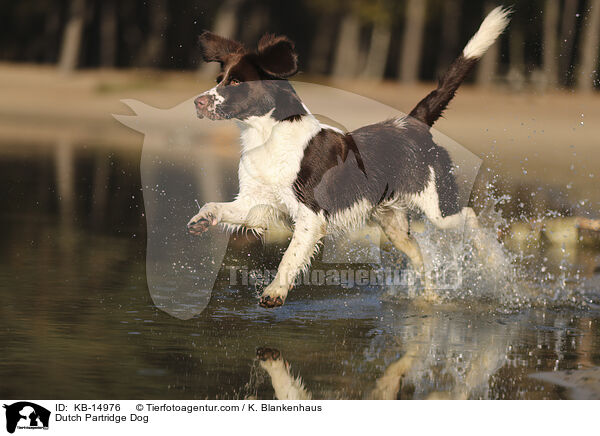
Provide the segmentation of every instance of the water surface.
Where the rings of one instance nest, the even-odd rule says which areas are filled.
[[[250,268],[276,267],[281,247],[264,245],[250,236],[232,237],[207,309],[190,320],[177,319],[156,308],[148,292],[145,261],[146,231],[139,173],[139,152],[89,147],[64,152],[59,146],[42,144],[4,145],[0,171],[5,193],[0,221],[0,282],[3,303],[0,309],[0,397],[11,399],[91,399],[142,398],[153,399],[274,398],[270,377],[257,358],[257,348],[276,349],[313,398],[370,398],[384,395],[398,399],[429,398],[552,399],[574,397],[574,391],[529,375],[542,372],[591,369],[600,365],[600,314],[592,299],[600,286],[600,275],[592,269],[582,274],[578,265],[556,263],[556,270],[569,269],[578,280],[561,289],[560,279],[538,285],[548,290],[577,294],[584,288],[587,296],[568,305],[569,297],[559,298],[560,304],[525,304],[516,308],[465,298],[430,307],[404,298],[394,298],[381,287],[301,286],[293,291],[284,306],[273,311],[258,307],[256,286],[230,283],[228,266],[248,260]],[[598,261],[596,252],[584,255],[590,263]],[[544,254],[535,255],[543,264]]]

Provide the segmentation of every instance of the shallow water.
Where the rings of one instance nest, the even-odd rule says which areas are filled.
[[[71,157],[73,168],[66,181],[56,176],[62,158],[55,148],[39,144],[4,148],[0,171],[6,193],[0,221],[0,283],[3,302],[1,309],[0,398],[50,398],[168,398],[172,399],[253,398],[271,399],[275,395],[270,376],[257,357],[257,348],[277,349],[279,360],[288,362],[291,377],[301,377],[305,392],[315,398],[439,398],[550,399],[575,397],[574,391],[529,375],[540,372],[585,369],[600,366],[600,311],[596,307],[600,275],[581,267],[582,262],[597,262],[596,252],[579,254],[579,261],[566,263],[540,252],[527,262],[531,281],[510,281],[514,295],[525,297],[533,288],[550,297],[520,304],[504,304],[478,297],[492,286],[491,269],[472,282],[473,291],[434,306],[417,303],[380,286],[301,286],[293,290],[284,306],[273,311],[258,307],[255,285],[231,284],[229,266],[247,262],[250,269],[276,266],[281,246],[264,246],[254,238],[240,235],[231,239],[208,306],[201,314],[187,320],[177,319],[156,308],[148,292],[145,261],[146,233],[139,174],[139,150],[128,153],[97,148],[78,148]],[[530,271],[546,263],[549,272],[538,276]]]

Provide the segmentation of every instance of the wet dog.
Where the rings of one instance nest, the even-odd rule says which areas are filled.
[[[292,239],[284,254],[273,282],[265,288],[260,300],[262,307],[275,307],[283,304],[298,274],[308,267],[321,239],[326,235],[354,230],[369,222],[377,223],[394,246],[407,255],[416,271],[424,277],[422,256],[418,244],[409,232],[407,213],[409,209],[418,209],[437,227],[446,229],[477,225],[476,216],[470,208],[460,208],[451,158],[446,150],[433,142],[430,128],[440,116],[464,79],[507,26],[509,11],[500,7],[491,12],[439,82],[438,87],[417,104],[408,116],[384,121],[346,133],[320,123],[304,105],[287,79],[298,71],[298,61],[293,42],[284,36],[266,35],[259,41],[257,50],[248,50],[240,43],[205,31],[199,38],[205,62],[218,62],[221,66],[216,86],[195,98],[196,115],[214,120],[236,119],[240,121],[242,150],[239,168],[239,193],[233,202],[206,203],[187,225],[192,234],[204,233],[210,226],[221,224],[232,229],[247,228],[260,233],[277,221],[292,220],[294,228]]]

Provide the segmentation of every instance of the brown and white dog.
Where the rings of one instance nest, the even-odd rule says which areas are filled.
[[[206,32],[200,35],[203,60],[222,64],[216,86],[195,98],[196,115],[214,120],[236,119],[240,121],[242,150],[239,168],[239,193],[233,202],[207,203],[188,223],[189,232],[196,234],[204,233],[210,226],[220,224],[233,229],[246,228],[261,232],[277,221],[292,220],[294,227],[293,236],[279,266],[275,279],[263,292],[259,304],[264,307],[275,307],[283,304],[297,275],[309,265],[321,239],[328,234],[355,229],[370,221],[377,223],[392,243],[409,257],[416,271],[423,274],[423,262],[419,246],[409,233],[407,211],[411,208],[418,209],[439,228],[457,228],[463,224],[476,226],[476,217],[472,209],[459,207],[457,186],[452,170],[452,162],[447,151],[433,142],[429,129],[441,115],[463,80],[508,24],[510,10],[499,7],[491,12],[440,81],[438,87],[427,96],[405,117],[388,120],[346,133],[320,123],[303,104],[287,79],[297,72],[298,66],[294,44],[285,36],[266,35],[260,40],[256,51],[249,51],[241,43]]]

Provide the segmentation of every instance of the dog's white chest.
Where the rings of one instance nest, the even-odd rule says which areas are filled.
[[[256,195],[261,195],[266,198],[274,198],[290,212],[295,208],[292,192],[292,186],[299,170],[306,146],[310,140],[320,129],[318,121],[312,117],[292,122],[274,122],[270,116],[268,120],[260,119],[250,120],[242,130],[241,138],[242,144],[242,153],[239,170],[240,182],[240,191],[252,187]]]
[[[240,168],[246,175],[262,185],[273,188],[290,186],[293,182],[299,170],[302,157],[302,148],[299,153],[295,150],[282,150],[274,146],[265,144],[249,151],[243,154],[240,161]]]

